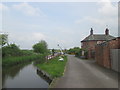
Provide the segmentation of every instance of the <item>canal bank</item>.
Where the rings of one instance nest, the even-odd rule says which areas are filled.
[[[38,70],[38,73],[44,77],[49,83],[49,85],[50,83],[49,88],[52,88],[54,84],[56,81],[57,80],[62,76],[63,76],[65,71],[67,60],[67,56],[62,57],[64,58],[64,61],[59,61],[59,57],[56,57],[50,60],[46,63],[37,65],[38,67],[37,72]]]
[[[41,76],[41,78],[42,76],[44,80],[45,79],[50,85],[51,83],[53,80],[53,79],[48,73],[44,71],[39,68],[37,68],[37,74]]]
[[[37,68],[33,63],[33,62],[31,63],[23,64],[12,67],[6,68],[3,69],[3,76],[2,87],[5,88],[47,88],[49,87],[49,83],[43,79],[40,75],[37,74]]]
[[[56,84],[60,79],[62,76],[61,77],[57,77],[53,79],[49,86],[49,88],[54,88]],[[64,72],[63,73],[63,77],[66,71],[66,66],[68,65],[65,65]],[[68,63],[67,61],[66,64]]]
[[[37,64],[32,62],[33,63],[28,62],[30,63],[19,64],[15,66],[9,67],[5,67],[3,70],[3,75],[2,73],[3,77],[2,86],[4,88],[50,88],[54,82],[56,80],[61,76],[63,75],[64,70],[67,60],[67,56],[65,56],[64,59],[64,61],[59,61],[59,57],[56,57],[50,60],[46,63],[46,61],[45,63],[41,63],[41,65],[45,65],[45,68],[47,63],[48,68],[47,66],[48,69],[49,67],[49,70],[48,72],[42,69],[39,68]],[[54,74],[50,74],[49,71],[52,71]]]

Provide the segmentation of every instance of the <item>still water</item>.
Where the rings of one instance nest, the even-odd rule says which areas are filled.
[[[6,68],[3,69],[3,81],[2,79],[3,86],[2,84],[3,88],[48,88],[49,86],[49,84],[41,77],[37,74],[36,65],[35,67],[33,63],[29,63],[27,64],[17,65],[17,66]]]

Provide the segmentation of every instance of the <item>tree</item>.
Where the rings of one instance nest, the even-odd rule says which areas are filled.
[[[2,57],[13,56],[21,56],[22,54],[21,50],[19,48],[16,44],[9,44],[11,45],[2,47]]]
[[[0,45],[4,46],[7,42],[8,44],[8,35],[6,34],[0,34]]]
[[[48,47],[47,43],[43,40],[41,40],[41,41],[37,43],[34,45],[33,44],[33,48],[34,52],[42,54],[44,54],[48,53]]]
[[[55,51],[56,50],[52,49],[52,55],[54,56]]]
[[[78,48],[76,48],[75,51],[75,56],[78,57],[82,56],[82,49]]]
[[[75,48],[70,48],[68,51],[69,54],[75,54],[77,56],[81,56],[82,50],[78,47],[73,47]]]

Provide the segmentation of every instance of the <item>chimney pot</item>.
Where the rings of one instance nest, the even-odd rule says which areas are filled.
[[[90,35],[93,35],[93,29],[91,27]]]
[[[105,35],[109,35],[109,30],[110,29],[106,28],[105,33]]]

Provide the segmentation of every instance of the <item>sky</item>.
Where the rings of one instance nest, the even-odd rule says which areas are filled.
[[[106,27],[110,29],[110,34],[116,37],[118,36],[118,3],[116,2],[110,2],[110,0],[107,0],[107,2],[4,2],[0,3],[0,31],[7,33],[8,33],[9,37],[9,43],[14,43],[20,46],[21,49],[32,49],[32,47],[36,42],[37,44],[40,40],[44,40],[48,43],[48,48],[60,48],[56,45],[59,44],[63,49],[67,48],[78,47],[82,46],[81,45],[80,41],[90,34],[90,28],[93,28],[95,34],[104,34],[105,32]]]

